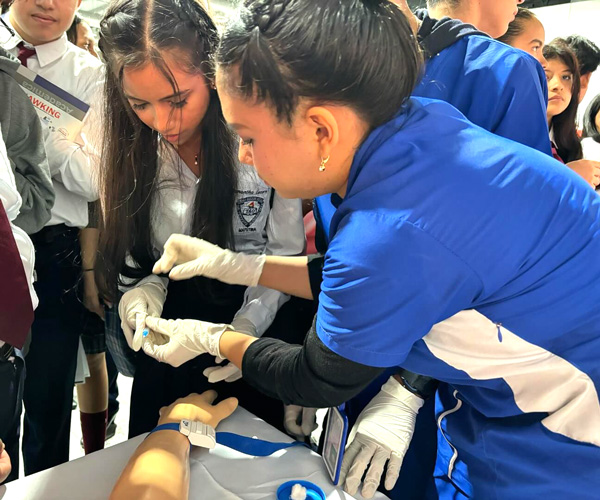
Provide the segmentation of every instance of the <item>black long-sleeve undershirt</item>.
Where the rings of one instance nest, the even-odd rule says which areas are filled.
[[[294,404],[306,407],[324,408],[340,405],[359,393],[373,380],[383,372],[384,368],[373,367],[354,362],[339,355],[328,348],[317,336],[314,323],[307,335],[303,346],[288,344],[280,340],[269,338],[261,338],[251,344],[243,357],[242,368],[244,380],[262,392],[287,404]]]

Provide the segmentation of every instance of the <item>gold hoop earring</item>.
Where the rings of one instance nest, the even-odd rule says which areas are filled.
[[[329,161],[330,156],[325,157],[327,158],[322,158],[321,161],[319,168],[320,173],[321,172],[325,171],[327,162]]]

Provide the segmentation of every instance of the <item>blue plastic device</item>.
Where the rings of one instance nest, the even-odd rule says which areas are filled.
[[[334,407],[329,409],[327,423],[323,452],[322,456],[326,466],[334,485],[338,485],[340,473],[348,432],[348,419],[344,412],[343,407]]]

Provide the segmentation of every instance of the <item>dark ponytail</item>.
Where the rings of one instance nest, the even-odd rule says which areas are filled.
[[[387,0],[253,0],[244,2],[239,17],[231,22],[224,31],[217,53],[217,62],[225,72],[234,68],[239,71],[239,79],[231,86],[244,97],[254,97],[271,105],[279,119],[291,123],[300,98],[316,102],[349,105],[373,128],[387,122],[394,116],[411,93],[420,74],[421,58],[417,43],[406,18],[397,6]]]
[[[100,184],[104,217],[100,238],[97,280],[104,295],[114,300],[121,275],[136,281],[150,274],[157,255],[152,243],[152,206],[160,188],[158,184],[158,154],[160,140],[157,133],[142,123],[132,110],[123,93],[122,82],[124,68],[139,68],[151,63],[157,67],[177,92],[175,80],[163,58],[163,52],[176,49],[185,54],[180,63],[191,73],[202,73],[210,84],[214,81],[214,54],[218,41],[217,27],[199,3],[194,0],[118,0],[111,3],[100,25],[99,47],[107,63],[107,75],[105,87],[105,140],[103,146]],[[225,123],[217,93],[211,88],[209,105],[202,122],[202,146],[197,155],[201,173],[193,208],[191,234],[225,247],[233,248],[233,210],[237,180],[236,140]],[[125,263],[128,253],[134,262]]]

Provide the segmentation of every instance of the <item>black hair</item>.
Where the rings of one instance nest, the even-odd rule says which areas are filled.
[[[75,45],[77,45],[77,26],[82,22],[82,18],[77,14],[75,14],[72,24],[66,32],[67,37],[68,41]]]
[[[407,19],[397,6],[387,0],[246,0],[241,8],[239,17],[230,22],[224,32],[217,54],[217,63],[225,70],[239,70],[239,79],[233,86],[242,96],[254,98],[273,107],[279,120],[291,123],[300,99],[307,99],[314,102],[350,105],[372,129],[390,120],[399,110],[414,88],[421,69],[421,55]]]
[[[524,31],[528,22],[533,19],[537,19],[534,13],[528,9],[520,7],[518,7],[518,11],[513,21],[508,26],[506,33],[497,39],[497,40],[506,44],[511,45],[515,38],[521,35]]]
[[[551,119],[551,125],[553,132],[558,154],[565,163],[583,158],[582,147],[576,129],[576,118],[579,101],[580,83],[580,77],[578,65],[576,57],[574,53],[567,44],[565,40],[561,38],[557,38],[543,47],[543,54],[546,60],[559,60],[568,68],[572,75],[571,100],[565,110]]]
[[[102,292],[108,297],[114,297],[117,283],[122,284],[119,274],[136,281],[150,274],[157,256],[152,245],[152,225],[151,208],[160,188],[158,181],[160,135],[140,121],[124,96],[122,85],[124,68],[140,68],[150,63],[158,69],[177,91],[176,82],[163,57],[163,53],[176,48],[183,68],[192,74],[202,73],[210,85],[214,79],[213,55],[218,42],[217,28],[203,7],[194,0],[118,0],[112,2],[100,24],[99,47],[107,63],[105,90],[105,137],[102,154],[101,188],[104,218],[100,236],[97,278]],[[193,209],[191,235],[202,238],[224,247],[233,248],[233,211],[237,176],[236,139],[225,122],[217,92],[211,87],[209,105],[201,124],[201,147],[197,156],[201,177],[198,183]],[[134,263],[125,262],[128,254]]]
[[[583,130],[583,137],[586,138],[588,137],[593,139],[596,142],[600,143],[600,130],[596,126],[595,121],[596,117],[600,111],[600,94],[595,97],[591,101],[586,110],[584,115]]]
[[[565,39],[566,42],[575,54],[579,64],[580,72],[581,76],[594,72],[600,64],[600,50],[591,40],[579,35],[571,35]]]
[[[0,14],[4,14],[8,11],[14,0],[0,0]]]

